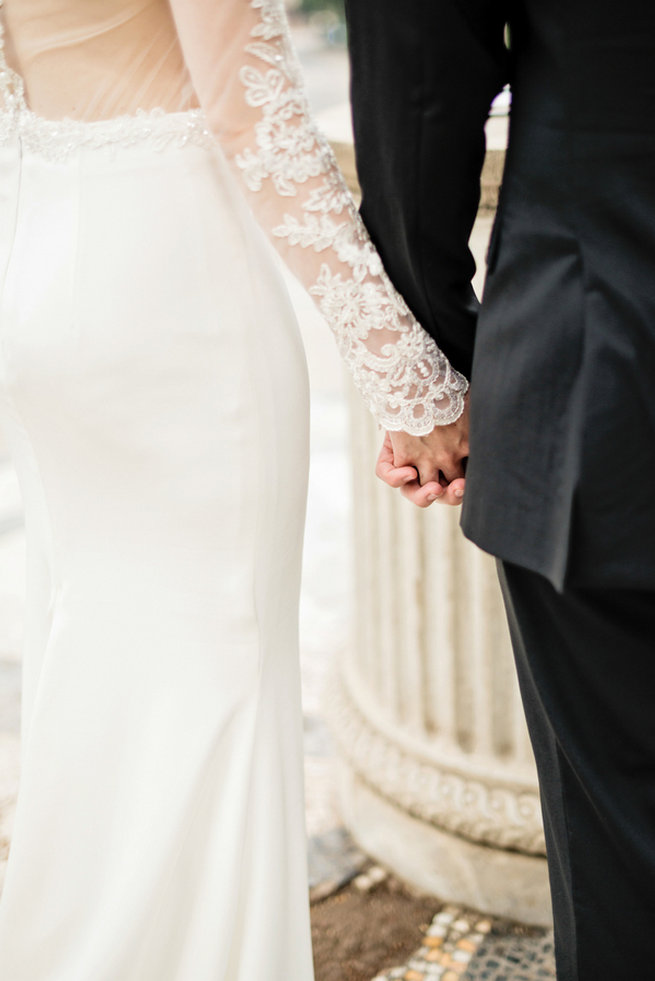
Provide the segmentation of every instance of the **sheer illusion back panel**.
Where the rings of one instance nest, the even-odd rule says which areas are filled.
[[[5,0],[3,7],[7,32],[7,60],[24,81],[28,105],[33,112],[48,119],[69,118],[94,121],[156,108],[171,112],[185,111],[198,105],[185,64],[168,0]]]

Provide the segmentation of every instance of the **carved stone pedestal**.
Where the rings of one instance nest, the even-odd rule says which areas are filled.
[[[355,501],[356,605],[357,635],[333,682],[331,718],[340,753],[342,810],[347,826],[363,848],[403,878],[445,900],[462,902],[485,911],[544,926],[550,922],[550,905],[536,774],[513,667],[508,633],[493,561],[464,539],[458,527],[459,511],[436,505],[423,513],[379,482],[372,471],[381,437],[370,417],[353,398],[352,412]]]

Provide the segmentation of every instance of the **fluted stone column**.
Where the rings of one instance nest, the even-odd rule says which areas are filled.
[[[549,899],[536,775],[514,671],[507,628],[493,560],[465,540],[458,527],[459,510],[437,506],[421,512],[375,479],[372,471],[381,435],[354,398],[352,406],[352,452],[355,490],[356,638],[339,666],[331,697],[331,721],[340,751],[341,804],[345,822],[364,849],[408,881],[447,900],[463,902],[483,910],[538,924],[549,923]]]
[[[341,808],[346,824],[362,847],[409,882],[442,898],[539,925],[550,923],[550,903],[536,774],[515,676],[506,621],[493,560],[464,539],[459,529],[459,510],[435,505],[423,513],[379,482],[373,473],[381,436],[354,394],[351,407],[356,573],[356,638],[336,670],[329,701],[332,726],[339,747]],[[505,122],[493,119],[482,183],[482,216],[474,248],[480,266],[502,171]],[[352,150],[345,144],[337,148],[342,166],[352,169]]]

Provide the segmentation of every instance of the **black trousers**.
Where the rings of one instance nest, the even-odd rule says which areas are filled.
[[[617,981],[655,977],[652,960],[655,935],[655,592],[618,590],[571,589],[559,594],[545,578],[512,564],[497,563],[509,621],[522,696],[537,765],[544,818],[555,927],[557,981]]]

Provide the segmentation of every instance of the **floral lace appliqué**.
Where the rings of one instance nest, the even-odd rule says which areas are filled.
[[[308,288],[335,334],[339,350],[369,408],[383,428],[425,435],[435,426],[454,422],[462,412],[468,382],[452,367],[431,337],[422,329],[388,279],[339,170],[332,149],[313,124],[304,93],[300,69],[290,41],[285,12],[281,0],[245,0],[258,15],[245,51],[251,58],[239,71],[247,105],[261,113],[254,127],[254,143],[235,157],[249,191],[260,192],[270,181],[277,195],[301,200],[300,213],[296,203],[272,231],[275,237],[286,240],[289,246],[312,251],[323,259]]]

